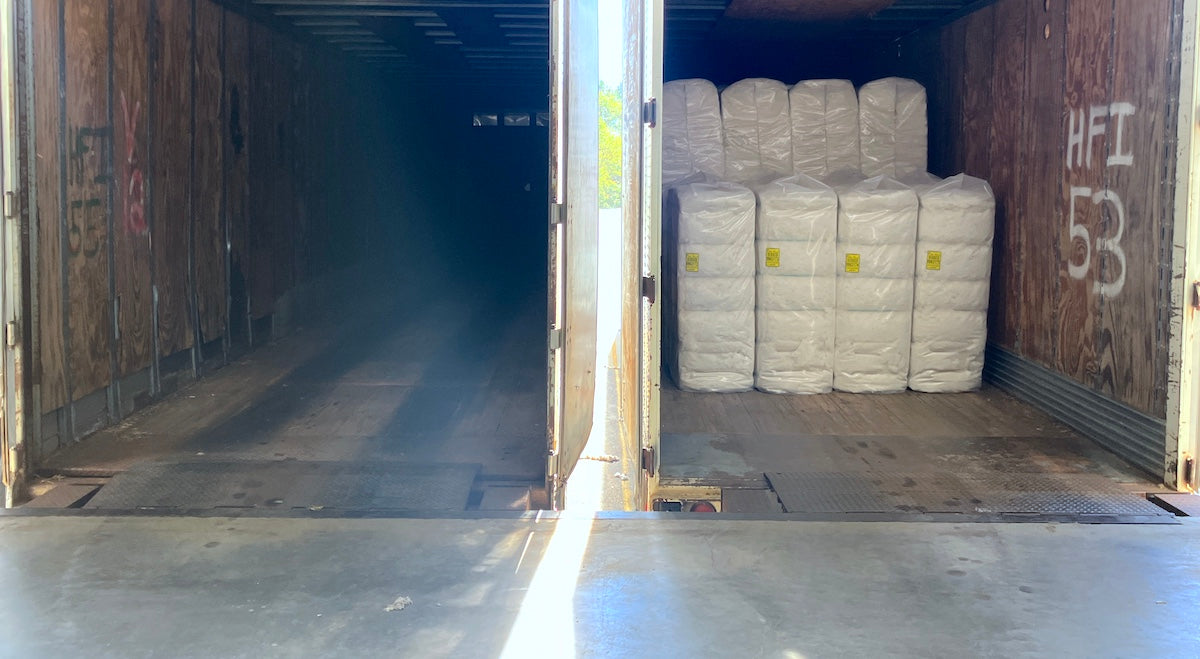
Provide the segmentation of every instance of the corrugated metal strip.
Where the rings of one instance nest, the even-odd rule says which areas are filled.
[[[1029,361],[995,345],[988,344],[984,374],[987,381],[1042,410],[1157,478],[1163,478],[1165,461],[1165,421],[1144,414],[1104,396],[1064,376]]]

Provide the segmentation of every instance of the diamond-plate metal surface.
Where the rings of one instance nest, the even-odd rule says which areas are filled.
[[[959,476],[942,472],[918,473],[875,472],[849,473],[776,473],[765,474],[787,513],[887,513],[1040,514],[1062,516],[1162,516],[1170,514],[1139,495],[1125,491],[1117,482],[1091,474],[992,474]]]
[[[836,513],[893,511],[891,500],[861,475],[833,473],[776,473],[766,473],[768,481],[779,497],[785,512],[824,513]]]
[[[1170,514],[1146,499],[1133,495],[1123,494],[1074,492],[1028,492],[1024,493],[998,493],[984,499],[985,503],[978,507],[993,509],[997,512],[1022,514],[1104,515],[1147,515],[1154,516]]]
[[[96,509],[172,508],[181,509],[202,509],[226,507],[303,508],[315,507],[348,510],[465,511],[474,480],[481,467],[475,464],[313,462],[289,461],[220,461],[138,465],[112,479],[85,507]]]

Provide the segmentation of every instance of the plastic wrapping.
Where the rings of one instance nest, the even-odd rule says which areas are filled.
[[[717,179],[725,178],[724,145],[719,92],[712,82],[701,79],[686,79],[668,82],[663,85],[662,118],[662,182],[664,186],[672,186],[698,174]]]
[[[809,80],[799,82],[790,89],[789,98],[794,172],[821,178],[841,171],[860,172],[859,113],[857,93],[849,80]]]
[[[664,300],[675,313],[665,321],[665,335],[668,345],[664,352],[676,383],[684,390],[710,392],[732,392],[749,390],[753,385],[755,328],[754,307],[755,295],[754,262],[755,196],[750,190],[737,184],[701,182],[672,187],[668,199],[664,242],[668,257],[665,265]]]
[[[831,391],[833,384],[834,311],[836,304],[836,251],[838,198],[834,190],[809,175],[798,175],[755,186],[757,200],[756,283],[757,294],[756,313],[757,325],[755,386],[760,390],[777,393],[818,393]]]
[[[725,141],[725,172],[728,180],[749,184],[763,182],[792,174],[792,147],[788,92],[784,84],[775,80],[755,78],[742,80],[722,90],[720,98]]]
[[[930,173],[924,171],[907,174],[900,178],[898,180],[916,191],[919,197],[922,193],[932,187],[941,183],[944,179]]]
[[[864,85],[859,91],[859,115],[861,170],[864,176],[871,177],[881,175],[900,178],[927,171],[928,150],[927,98],[925,88],[913,80],[901,78],[885,78]]]
[[[875,177],[858,183],[842,182],[838,186],[839,200],[837,250],[837,308],[835,333],[834,388],[841,391],[865,393],[899,392],[907,388],[912,327],[914,281],[913,277],[919,206],[917,194],[913,189],[891,178]]]
[[[921,189],[909,387],[923,392],[959,392],[979,389],[982,380],[996,203],[990,186],[982,179],[959,175]]]
[[[789,276],[759,275],[756,289],[757,297],[756,306],[759,311],[820,311],[833,310],[836,305],[836,276]]]

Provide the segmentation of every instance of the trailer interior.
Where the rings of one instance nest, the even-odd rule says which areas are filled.
[[[31,154],[22,164],[37,183],[23,208],[31,233],[25,304],[29,325],[26,464],[36,507],[115,511],[283,510],[303,514],[388,514],[523,511],[552,506],[554,485],[547,486],[547,435],[556,422],[546,348],[556,314],[549,201],[553,195],[552,10],[545,1],[291,2],[284,0],[60,0],[30,4]],[[856,519],[990,518],[1162,522],[1171,516],[1145,496],[1177,486],[1178,464],[1167,443],[1177,115],[1168,96],[1179,87],[1180,2],[1028,0],[795,2],[667,0],[658,21],[654,2],[628,2],[625,30],[639,34],[648,59],[660,28],[664,80],[701,76],[723,86],[745,77],[870,80],[891,75],[915,78],[929,90],[930,170],[941,177],[964,171],[990,181],[998,201],[986,382],[979,393],[871,395],[698,394],[679,391],[657,361],[654,293],[643,286],[656,220],[633,205],[598,229],[624,250],[600,250],[600,277],[623,277],[624,300],[601,296],[591,318],[621,316],[621,336],[599,332],[597,385],[619,450],[581,455],[626,491],[627,507]],[[1090,120],[1084,146],[1068,141],[1068,118],[1118,102],[1137,106],[1118,132],[1117,113]],[[1117,191],[1125,201],[1119,226],[1113,204],[1089,204],[1067,220],[1070,192],[1084,187]],[[654,76],[626,76],[626,116],[648,96]],[[649,127],[626,121],[625,144],[652,144]],[[1127,154],[1139,167],[1104,167]],[[1088,227],[1091,243],[1076,240],[1075,225]]]
[[[667,6],[663,79],[705,78],[721,87],[754,76],[783,80],[850,79],[857,86],[888,75],[916,79],[928,90],[930,172],[943,178],[963,172],[989,181],[997,198],[997,214],[984,388],[977,393],[872,395],[837,393],[800,396],[761,393],[717,394],[681,391],[665,367],[661,376],[659,462],[653,506],[660,510],[796,513],[841,519],[976,513],[1010,516],[1155,514],[1135,493],[1154,493],[1174,477],[1158,420],[1166,416],[1169,289],[1159,276],[1170,269],[1170,248],[1163,242],[1172,219],[1174,111],[1166,96],[1148,90],[1174,88],[1178,67],[1171,61],[1182,30],[1179,3],[975,2],[760,3],[734,0],[708,29],[694,14]],[[1122,246],[1092,258],[1090,270],[1075,272],[1095,247],[1077,236],[1073,224],[1086,225],[1092,236],[1118,236]],[[1072,143],[1070,133],[1084,108],[1093,115],[1095,129]],[[1125,126],[1109,110],[1118,104],[1138,117]],[[1095,205],[1064,203],[1085,193]],[[1138,134],[1162,136],[1132,148]],[[1117,202],[1101,202],[1101,189]]]

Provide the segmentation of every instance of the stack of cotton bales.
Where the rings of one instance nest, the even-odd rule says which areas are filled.
[[[925,392],[960,392],[978,389],[981,384],[985,345],[995,209],[994,195],[987,181],[960,174],[937,184],[918,187],[920,203],[909,388]]]
[[[926,172],[928,168],[928,137],[926,92],[923,86],[912,80],[900,78],[886,78],[863,85],[858,94],[861,156],[861,172],[866,178],[883,175],[895,178],[903,178],[912,174]]]
[[[684,391],[731,392],[749,390],[753,385],[755,334],[754,246],[755,232],[755,195],[742,185],[724,182],[681,184],[671,190],[668,206],[668,237],[663,243],[674,248],[668,260],[670,271],[667,295],[674,300],[674,326],[668,330],[675,380]]]
[[[754,187],[757,198],[757,335],[755,387],[766,392],[804,394],[829,392],[833,385],[838,197],[832,188],[809,176],[799,174]]]
[[[725,156],[726,176],[729,180],[742,183],[754,183],[767,181],[792,174],[792,146],[788,91],[786,86],[779,81],[760,78],[740,80],[723,90],[720,97],[725,141]]]
[[[886,393],[902,391],[907,388],[913,304],[914,268],[919,202],[916,191],[889,177],[875,177],[853,184],[841,183],[838,188],[840,198],[837,243],[838,253],[834,388],[840,391]]]
[[[793,166],[794,173],[823,178],[843,172],[860,172],[859,109],[857,95],[853,84],[846,80],[810,80],[796,83],[789,92],[790,117],[792,134]]]
[[[694,79],[666,83],[663,95],[663,186],[671,189],[664,224],[664,299],[675,308],[664,319],[664,351],[677,384],[686,391],[742,392],[752,387],[782,393],[928,391],[968,391],[980,387],[984,350],[995,202],[987,182],[962,175],[943,181],[928,174],[926,90],[916,81],[898,78],[875,80],[857,91],[845,80],[808,80],[788,88],[777,80],[744,79],[719,92],[709,81]]]
[[[714,84],[701,78],[666,82],[663,87],[662,130],[662,184],[667,187],[702,175],[714,181],[725,177],[725,169],[723,131],[719,94]]]

